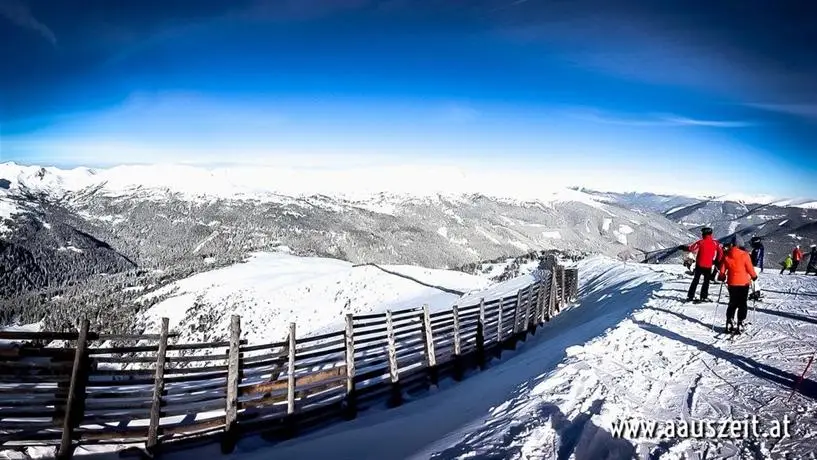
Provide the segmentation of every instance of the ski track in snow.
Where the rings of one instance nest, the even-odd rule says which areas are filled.
[[[569,356],[554,372],[524,383],[509,401],[492,412],[478,429],[466,430],[460,441],[435,452],[434,459],[493,458],[629,458],[729,458],[736,454],[743,458],[777,458],[789,453],[800,459],[817,450],[815,410],[817,406],[817,384],[811,372],[790,404],[785,401],[814,349],[817,332],[817,297],[794,296],[800,290],[817,293],[817,278],[763,273],[763,285],[776,287],[749,317],[751,324],[746,334],[732,341],[711,331],[714,319],[718,330],[723,326],[728,295],[724,291],[715,317],[713,304],[689,305],[680,303],[689,281],[682,268],[666,266],[640,266],[637,270],[649,269],[654,275],[642,275],[646,284],[659,273],[662,279],[645,304],[605,334],[585,344],[567,350]],[[636,440],[633,444],[610,434],[614,420],[630,418],[647,421],[744,419],[752,414],[757,414],[761,427],[788,414],[793,420],[791,438],[780,440]],[[600,285],[591,264],[583,267],[585,305],[594,299],[593,288]]]
[[[482,372],[474,372],[462,382],[441,381],[439,388],[394,409],[369,409],[352,421],[340,423],[273,445],[256,438],[242,439],[233,454],[222,456],[215,445],[169,454],[165,458],[217,458],[242,460],[324,458],[343,459],[432,458],[437,460],[505,458],[518,459],[557,458],[583,460],[628,458],[695,459],[745,458],[809,458],[817,449],[817,379],[813,368],[790,403],[786,400],[815,347],[817,335],[817,277],[779,275],[771,271],[761,275],[767,298],[750,311],[748,332],[732,340],[712,330],[723,326],[728,295],[724,288],[719,305],[703,304],[681,304],[690,280],[681,266],[622,263],[601,256],[580,262],[581,304],[568,307],[536,333]],[[763,440],[622,439],[611,436],[612,425],[618,419],[665,421],[678,420],[741,420],[755,413],[762,426],[787,414],[792,420],[792,438]],[[720,285],[712,286],[711,298],[716,299]]]

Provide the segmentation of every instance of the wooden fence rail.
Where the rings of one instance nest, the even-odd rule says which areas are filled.
[[[225,453],[232,451],[240,435],[259,432],[278,437],[292,437],[299,431],[338,419],[354,419],[360,411],[385,401],[391,407],[404,404],[406,394],[435,385],[443,375],[460,381],[469,368],[484,368],[490,354],[499,357],[504,349],[511,349],[578,296],[578,270],[557,266],[540,280],[499,298],[485,298],[467,305],[455,304],[451,310],[431,312],[428,305],[376,314],[346,315],[344,330],[302,338],[296,337],[296,323],[291,324],[286,341],[251,345],[241,340],[240,317],[232,316],[228,341],[190,344],[171,343],[167,317],[162,319],[160,334],[132,335],[106,335],[88,331],[89,323],[83,320],[77,333],[29,332],[0,332],[0,339],[27,342],[16,346],[0,346],[0,446],[46,445],[57,448],[57,458],[70,458],[77,444],[143,443],[151,454],[186,440],[216,435]],[[102,342],[114,340],[136,343],[128,346],[103,346]],[[70,347],[42,346],[46,341],[67,341]]]

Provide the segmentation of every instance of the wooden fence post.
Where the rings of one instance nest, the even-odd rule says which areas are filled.
[[[536,328],[544,322],[544,301],[545,297],[544,294],[546,289],[546,285],[544,279],[539,282],[539,288],[537,298],[537,313],[535,323]]]
[[[479,308],[479,316],[475,340],[476,340],[476,351],[477,363],[480,370],[484,370],[486,365],[485,338],[485,299],[481,297]]]
[[[237,425],[238,389],[240,377],[240,335],[241,331],[240,322],[240,316],[236,315],[231,316],[228,358],[228,369],[226,395],[225,418],[225,430],[221,445],[222,452],[226,454],[233,451],[238,438]]]
[[[150,453],[155,454],[154,452],[158,445],[158,439],[160,428],[160,422],[162,402],[162,398],[164,390],[164,375],[166,359],[169,324],[169,319],[163,316],[161,324],[160,338],[158,344],[154,382],[153,396],[150,415],[150,422],[146,447]]]
[[[352,313],[346,314],[345,342],[346,346],[346,372],[347,376],[346,383],[345,418],[349,420],[356,418],[357,412],[357,407],[355,383],[355,362],[353,315]]]
[[[393,327],[392,313],[391,310],[387,310],[386,314],[387,324],[387,341],[388,339],[387,349],[391,387],[391,396],[387,406],[394,407],[401,405],[403,401],[402,395],[402,391],[400,387],[398,363],[396,357],[396,350],[395,337]]]
[[[508,349],[512,350],[516,349],[516,344],[519,339],[519,324],[521,319],[522,297],[522,289],[517,290],[516,300],[514,313],[513,320],[513,324],[512,333],[510,339],[506,345]]]
[[[566,295],[565,288],[565,266],[559,266],[560,281],[561,289],[560,293],[559,312],[566,306],[565,299]]]
[[[524,326],[522,330],[526,339],[527,334],[532,333],[531,323],[532,309],[534,305],[533,298],[533,283],[528,286],[527,291],[527,302],[525,312],[525,317]]]
[[[289,325],[288,343],[287,348],[288,353],[287,376],[287,414],[284,422],[285,428],[284,437],[293,437],[295,434],[295,421],[296,403],[295,399],[296,393],[296,378],[295,374],[296,354],[296,323],[292,321]]]
[[[56,457],[59,460],[73,458],[73,431],[82,421],[84,410],[84,396],[86,384],[88,379],[86,361],[89,326],[89,320],[83,319],[80,325],[67,397],[61,442]]]
[[[522,299],[523,289],[519,289],[517,292],[515,310],[514,315],[513,334],[517,335],[519,332],[520,327],[519,327],[521,316],[522,303]]]
[[[460,331],[459,310],[459,306],[455,303],[452,308],[453,326],[453,363],[454,367],[453,374],[454,381],[460,381],[463,377],[464,371],[461,354],[461,340]],[[480,326],[478,322],[477,329],[477,335],[479,335],[479,330]]]
[[[433,333],[430,321],[429,306],[425,303],[422,308],[423,334],[424,342],[425,346],[426,362],[429,380],[431,386],[436,386],[438,382],[438,373],[435,350],[433,339]]]
[[[558,289],[556,279],[556,274],[555,269],[551,277],[551,286],[549,299],[549,303],[548,310],[549,308],[548,317],[550,319],[557,313],[556,306],[557,305]]]
[[[497,348],[501,348],[503,337],[503,310],[504,298],[500,297],[498,306],[497,327],[496,339],[497,343]]]

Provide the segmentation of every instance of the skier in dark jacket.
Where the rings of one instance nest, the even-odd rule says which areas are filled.
[[[760,272],[763,272],[763,268],[765,252],[765,249],[763,244],[761,238],[756,236],[750,240],[752,249],[750,256],[754,267],[760,268]]]
[[[764,246],[760,237],[756,236],[749,241],[752,248],[750,255],[756,273],[762,273],[763,269],[765,250]],[[761,290],[758,282],[755,280],[752,284],[752,291],[748,298],[752,300],[760,300],[762,296]]]
[[[694,271],[693,279],[688,292],[687,301],[693,301],[695,296],[700,279],[703,275],[703,285],[701,289],[700,298],[701,301],[709,301],[708,294],[710,281],[713,273],[712,269],[715,260],[721,260],[723,256],[722,246],[712,237],[712,228],[704,227],[701,231],[702,238],[688,247],[690,252],[697,252],[696,263]]]
[[[806,271],[807,275],[813,272],[817,276],[817,245],[811,245],[811,250],[809,254],[809,260]]]

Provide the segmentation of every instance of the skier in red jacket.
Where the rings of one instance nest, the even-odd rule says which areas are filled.
[[[790,269],[790,274],[794,274],[796,271],[802,259],[803,255],[799,245],[796,245],[792,252],[792,265]]]
[[[691,252],[697,252],[696,265],[694,270],[693,279],[688,292],[687,301],[693,301],[695,296],[700,279],[703,275],[703,283],[700,296],[700,301],[704,302],[709,300],[708,296],[709,286],[713,273],[713,263],[716,259],[720,261],[723,257],[723,250],[721,246],[712,236],[713,230],[709,227],[703,227],[701,231],[702,238],[688,247]]]

